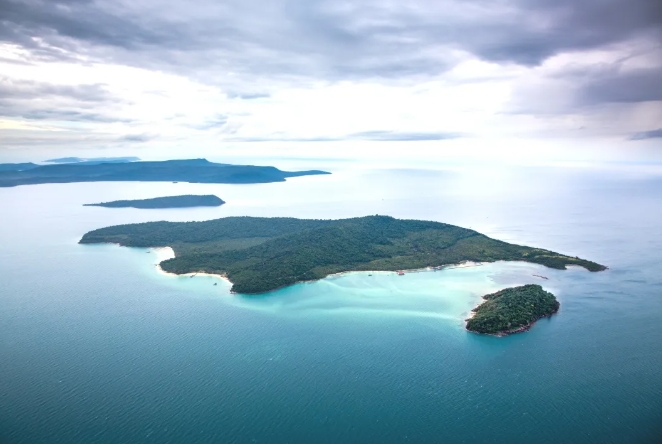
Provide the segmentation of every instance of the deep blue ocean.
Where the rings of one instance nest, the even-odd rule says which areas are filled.
[[[335,164],[332,175],[295,178],[283,183],[251,185],[206,185],[159,183],[108,183],[39,185],[0,189],[0,443],[424,443],[661,443],[662,433],[662,176],[634,174],[625,169],[535,168],[374,169]],[[469,227],[496,238],[586,258],[610,266],[606,272],[591,273],[576,267],[563,272],[525,263],[500,263],[399,276],[392,273],[352,273],[252,297],[230,294],[227,282],[211,277],[172,277],[157,273],[158,251],[105,245],[83,246],[76,243],[86,231],[109,225],[154,220],[204,220],[233,215],[341,218],[373,214],[440,221]],[[540,283],[562,302],[558,315],[539,321],[530,332],[501,338],[466,333],[463,320],[485,293],[523,283]],[[216,194],[228,203],[220,208],[164,210],[113,209],[81,206],[85,203],[190,193]]]

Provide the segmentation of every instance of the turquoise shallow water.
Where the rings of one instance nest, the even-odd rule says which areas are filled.
[[[659,178],[563,170],[515,170],[474,173],[460,171],[354,170],[323,177],[299,178],[286,183],[244,186],[172,184],[63,184],[0,189],[4,212],[0,220],[0,421],[0,443],[425,442],[656,443],[662,435],[662,328],[659,319],[662,309],[662,182]],[[353,273],[291,287],[258,297],[231,295],[225,282],[211,277],[169,277],[155,272],[155,252],[107,245],[81,246],[75,243],[85,231],[106,225],[147,220],[199,220],[235,214],[310,217],[348,217],[375,213],[443,221],[469,227],[501,239],[579,255],[611,266],[605,273],[589,273],[581,269],[558,271],[523,263],[501,263],[400,276],[390,273]],[[539,321],[529,333],[497,338],[468,334],[462,321],[483,294],[506,286],[532,282],[554,292],[562,303],[559,315]],[[148,211],[81,207],[84,202],[171,194],[216,193],[229,204],[216,209]]]

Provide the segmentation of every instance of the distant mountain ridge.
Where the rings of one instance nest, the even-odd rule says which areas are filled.
[[[0,187],[9,187],[21,185],[56,183],[117,181],[167,181],[178,182],[243,184],[281,182],[288,178],[308,175],[331,174],[324,171],[315,170],[292,172],[283,171],[271,166],[237,165],[214,163],[204,159],[189,159],[183,160],[124,162],[84,162],[43,165],[20,170],[0,170]]]
[[[132,156],[126,157],[98,157],[90,158],[68,157],[49,159],[44,161],[44,163],[58,164],[75,163],[86,163],[90,164],[95,163],[117,163],[134,162],[142,160],[138,157]]]
[[[36,168],[40,166],[30,162],[28,163],[0,163],[0,172],[5,171],[21,171]]]

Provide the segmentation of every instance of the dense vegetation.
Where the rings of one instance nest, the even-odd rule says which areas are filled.
[[[330,174],[322,171],[285,172],[273,167],[266,166],[234,165],[213,163],[203,159],[193,159],[189,160],[174,160],[155,162],[108,162],[90,161],[38,166],[30,169],[0,171],[0,187],[7,187],[31,184],[111,181],[170,181],[200,183],[259,183],[280,182],[290,177],[319,174]]]
[[[488,334],[500,335],[523,331],[529,328],[536,320],[557,312],[560,305],[554,295],[544,290],[538,285],[524,285],[524,286],[509,288],[483,296],[486,301],[473,310],[476,314],[467,321],[466,328],[471,331]]]
[[[152,198],[148,199],[132,200],[122,200],[92,204],[85,204],[85,206],[99,206],[113,208],[124,208],[129,207],[143,209],[183,208],[188,207],[213,206],[220,206],[226,202],[214,195],[182,195],[180,196],[173,196]]]
[[[232,217],[202,222],[153,222],[115,226],[91,231],[83,236],[81,243],[109,242],[127,246],[144,247],[171,246],[177,257],[160,263],[164,270],[179,274],[201,271],[226,275],[234,284],[233,291],[240,293],[261,293],[298,282],[319,279],[334,273],[355,270],[404,270],[452,264],[464,261],[491,262],[501,260],[533,262],[564,270],[566,265],[580,265],[591,271],[600,271],[606,267],[593,262],[544,250],[511,244],[493,239],[471,230],[437,222],[395,219],[387,216],[370,216],[360,218],[333,220],[305,220],[289,218],[268,218]]]

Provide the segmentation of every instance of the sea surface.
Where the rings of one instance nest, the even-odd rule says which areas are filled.
[[[203,185],[179,183],[106,183],[36,185],[0,189],[0,443],[391,443],[414,442],[467,443],[661,443],[662,433],[662,177],[623,169],[531,168],[370,169],[339,163],[327,165],[333,175],[294,178],[282,183],[251,185]],[[606,272],[590,273],[578,267],[560,271],[524,263],[503,263],[397,275],[393,273],[349,273],[252,297],[231,294],[227,282],[213,277],[171,277],[156,272],[160,251],[76,243],[86,231],[110,225],[155,220],[204,220],[233,215],[345,218],[371,214],[440,221],[469,227],[499,239],[575,255],[610,266]],[[501,338],[466,333],[463,321],[484,294],[509,286],[536,282],[555,294],[562,304],[558,315],[539,321],[529,332]],[[151,210],[82,207],[84,203],[191,193],[216,194],[228,203],[218,208]]]

